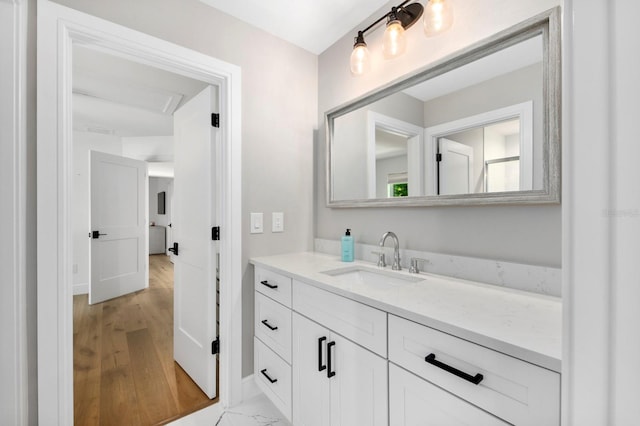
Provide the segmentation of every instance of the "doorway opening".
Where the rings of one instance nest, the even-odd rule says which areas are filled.
[[[47,0],[38,3],[38,144],[37,148],[38,226],[38,346],[50,349],[38,352],[38,418],[58,424],[73,424],[73,324],[72,251],[73,245],[72,222],[72,113],[72,48],[74,44],[83,44],[131,61],[149,65],[219,87],[221,203],[220,210],[220,287],[220,401],[222,406],[236,405],[242,400],[241,353],[242,300],[241,295],[241,204],[240,69],[236,66],[110,22],[82,13]]]
[[[179,168],[174,165],[175,144],[179,150],[196,149],[191,138],[178,137],[185,133],[184,120],[175,126],[182,109],[212,108],[217,111],[217,92],[206,83],[121,58],[84,46],[73,45],[73,130],[73,250],[74,420],[76,424],[155,424],[177,418],[218,401],[217,357],[213,356],[201,361],[216,363],[216,369],[201,371],[202,367],[174,353],[174,319],[185,307],[174,305],[174,259],[178,251],[173,251],[173,212],[185,210],[172,204],[176,169],[184,192],[186,175],[201,167],[198,178],[216,180],[214,155],[185,170],[183,154]],[[220,197],[219,190],[211,191],[211,182],[190,189],[202,200]],[[203,279],[218,287],[216,274],[189,274],[189,281]],[[213,250],[204,267],[213,270],[217,269],[217,255]],[[212,390],[199,375],[214,374]],[[194,99],[216,94],[215,98],[193,106]],[[178,229],[187,227],[183,213],[178,223]],[[197,207],[216,206],[220,201],[216,200]],[[179,193],[182,203],[189,202],[189,197]],[[204,221],[199,227],[207,229],[212,223]],[[213,145],[205,130],[205,144]],[[206,157],[206,150],[199,150],[197,155]],[[213,309],[209,314],[215,317],[219,309]],[[190,318],[202,322],[203,317]],[[206,300],[206,293],[197,295]]]

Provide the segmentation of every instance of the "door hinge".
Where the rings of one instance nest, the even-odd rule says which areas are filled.
[[[442,155],[441,153],[437,153],[436,156],[436,160],[437,162],[441,162],[442,160]]]
[[[211,125],[214,127],[219,128],[220,126],[220,114],[218,113],[212,113],[211,116]]]
[[[212,227],[212,240],[217,241],[221,240],[220,239],[220,227],[218,226],[214,227]]]
[[[215,339],[217,340],[212,341],[212,345],[211,350],[213,355],[219,354],[220,347],[219,346],[219,339]]]

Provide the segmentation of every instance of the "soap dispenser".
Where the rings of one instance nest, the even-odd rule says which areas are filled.
[[[341,258],[343,262],[354,262],[354,241],[351,235],[351,229],[346,229],[345,235],[341,238]]]

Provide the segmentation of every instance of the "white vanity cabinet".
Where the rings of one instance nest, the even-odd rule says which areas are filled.
[[[492,343],[495,336],[480,335],[480,340],[463,329],[458,333],[446,322],[417,320],[431,312],[421,305],[420,310],[407,312],[387,305],[389,298],[398,297],[396,290],[378,301],[375,291],[358,295],[358,288],[299,267],[291,259],[314,264],[312,255],[284,257],[290,266],[274,266],[264,257],[255,268],[256,307],[255,312],[255,375],[258,385],[295,426],[339,426],[371,425],[375,426],[490,425],[556,426],[560,424],[560,376],[558,367],[524,351],[524,346],[508,346]],[[541,310],[554,308],[544,300],[524,295],[527,306],[541,306]],[[514,313],[512,320],[523,322],[509,327],[510,333],[529,333],[524,321]],[[472,317],[484,324],[493,324],[485,318],[491,311],[479,311]],[[470,287],[468,291],[476,297],[483,297],[483,287]],[[420,298],[420,286],[407,286],[413,298]],[[430,300],[442,301],[432,288],[425,287]],[[334,264],[320,263],[318,271],[335,269]],[[456,305],[450,302],[447,309],[455,309]],[[441,309],[434,301],[433,310]],[[534,354],[549,353],[543,350]]]
[[[387,361],[379,356],[322,326],[294,312],[293,319],[293,424],[297,426],[343,426],[360,425],[383,426],[388,424],[387,397]]]

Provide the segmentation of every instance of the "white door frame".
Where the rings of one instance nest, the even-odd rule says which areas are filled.
[[[28,8],[26,0],[0,0],[0,118],[0,233],[3,239],[3,246],[0,250],[0,323],[3,347],[0,351],[0,374],[4,382],[0,389],[0,411],[3,421],[8,424],[25,425],[34,420],[29,418],[28,395],[29,378],[28,364],[33,358],[27,349],[28,333],[33,329],[28,326],[27,309],[27,287],[34,288],[27,281],[27,268],[34,265],[28,256],[27,237],[27,223],[31,224],[31,214],[27,209],[27,63],[27,18]]]
[[[71,155],[72,129],[71,102],[72,43],[88,44],[119,56],[219,86],[220,96],[222,156],[221,263],[220,278],[222,283],[220,295],[220,402],[227,407],[242,400],[241,359],[242,314],[241,285],[241,100],[240,71],[239,67],[174,44],[54,3],[48,0],[38,0],[37,92],[37,165],[38,209],[37,213],[38,305],[38,410],[40,424],[73,424],[73,364],[71,227],[70,206],[72,169]]]

